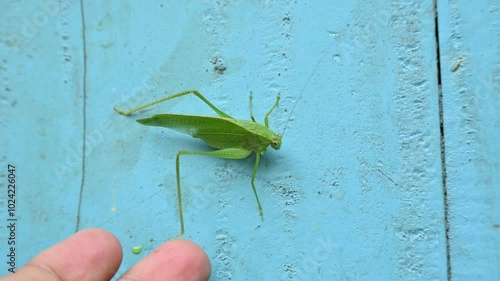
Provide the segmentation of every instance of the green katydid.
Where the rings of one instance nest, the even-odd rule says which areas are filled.
[[[219,117],[213,116],[188,115],[182,114],[157,114],[149,118],[141,119],[136,121],[144,125],[166,127],[202,140],[208,145],[218,150],[212,151],[191,151],[179,150],[176,157],[176,170],[177,192],[181,232],[178,236],[184,235],[184,226],[182,200],[180,182],[180,170],[179,159],[181,155],[202,155],[228,159],[243,159],[249,157],[254,150],[256,153],[256,159],[251,178],[251,184],[258,205],[260,217],[264,216],[254,183],[261,156],[263,156],[269,146],[276,150],[280,149],[282,139],[282,135],[276,133],[269,129],[268,122],[268,118],[279,102],[280,96],[278,95],[274,104],[265,116],[263,125],[256,122],[252,112],[252,92],[249,98],[251,121],[238,120],[223,112],[216,107],[196,90],[188,90],[151,102],[128,111],[119,110],[115,108],[118,113],[128,116],[132,113],[159,103],[186,95],[192,94],[200,99],[219,115]]]

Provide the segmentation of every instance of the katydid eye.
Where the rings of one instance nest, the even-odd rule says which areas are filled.
[[[276,145],[279,143],[277,141],[273,141],[273,145],[277,146]]]

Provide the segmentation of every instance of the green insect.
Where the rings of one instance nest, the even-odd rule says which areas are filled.
[[[214,116],[208,116],[177,114],[157,114],[149,118],[141,119],[136,121],[144,125],[165,127],[191,136],[202,140],[208,145],[216,149],[212,151],[193,151],[179,150],[176,157],[176,170],[177,194],[179,209],[180,225],[181,231],[178,237],[184,235],[184,226],[180,178],[180,168],[179,159],[181,155],[202,155],[228,159],[244,159],[251,155],[252,151],[256,152],[256,159],[251,179],[251,183],[258,206],[260,216],[263,216],[262,209],[254,183],[255,177],[258,169],[261,156],[265,154],[269,145],[276,150],[280,149],[282,141],[282,135],[276,133],[269,129],[268,122],[268,118],[279,102],[280,96],[278,95],[275,103],[265,116],[263,125],[256,122],[252,112],[252,93],[249,98],[251,121],[238,120],[223,112],[216,107],[196,90],[188,90],[152,102],[128,111],[123,111],[115,108],[116,111],[126,116],[132,113],[159,103],[186,95],[192,94],[199,98],[217,113],[218,117]]]

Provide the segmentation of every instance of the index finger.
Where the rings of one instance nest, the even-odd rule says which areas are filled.
[[[186,240],[171,240],[161,245],[129,270],[118,280],[123,281],[137,281],[141,280],[156,281],[170,280],[189,281],[205,281],[209,279],[210,275],[211,267],[209,259],[203,249],[194,243]]]

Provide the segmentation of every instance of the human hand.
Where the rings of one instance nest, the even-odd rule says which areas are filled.
[[[120,243],[111,233],[100,229],[88,229],[77,232],[67,239],[45,250],[13,274],[0,278],[0,281],[36,280],[45,281],[100,281],[109,280],[114,276],[120,265],[123,255]],[[192,242],[185,240],[171,240],[161,245],[121,276],[119,281],[138,281],[142,280],[155,281],[165,280],[194,281],[208,280],[211,268],[208,257],[202,248]]]

